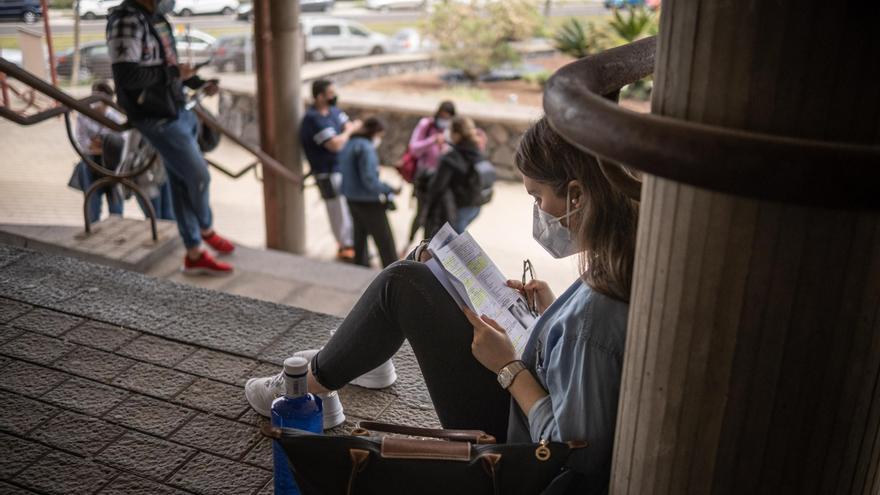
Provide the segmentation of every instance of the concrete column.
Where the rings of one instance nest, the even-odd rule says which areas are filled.
[[[818,209],[749,199],[717,193],[654,177],[645,177],[634,282],[611,486],[611,494],[880,494],[880,216],[877,212]],[[867,144],[880,144],[880,38],[876,37],[877,3],[810,1],[795,2],[711,0],[668,0],[663,3],[652,112],[710,124],[782,135]],[[829,175],[847,163],[828,163]]]
[[[255,20],[255,39],[257,51],[257,71],[261,142],[261,147],[298,176],[302,176],[302,161],[298,134],[302,111],[300,72],[302,50],[299,23],[299,2],[285,1],[256,0],[254,4]],[[267,247],[301,254],[305,253],[305,206],[301,188],[264,169],[264,200]]]

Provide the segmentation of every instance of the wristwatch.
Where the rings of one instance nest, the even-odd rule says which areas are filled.
[[[521,372],[527,369],[527,367],[524,362],[520,360],[516,360],[509,363],[502,368],[497,375],[497,379],[502,388],[506,390],[511,386],[516,376]]]

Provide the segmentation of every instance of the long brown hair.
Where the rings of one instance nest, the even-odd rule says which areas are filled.
[[[475,123],[468,117],[459,116],[452,119],[450,129],[450,133],[458,134],[462,139],[462,140],[475,146],[477,145],[477,136]]]
[[[630,299],[639,204],[631,187],[621,187],[610,182],[608,170],[613,166],[618,177],[622,174],[636,184],[637,178],[621,167],[597,162],[595,158],[570,144],[551,128],[545,117],[526,131],[519,145],[515,159],[518,168],[522,174],[538,182],[550,185],[556,194],[564,197],[571,181],[576,181],[581,185],[586,202],[579,211],[570,217],[569,227],[581,250],[580,266],[583,280],[593,289],[610,297],[626,302]]]

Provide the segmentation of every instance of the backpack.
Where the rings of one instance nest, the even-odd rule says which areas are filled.
[[[398,172],[405,181],[409,183],[414,183],[418,169],[418,158],[413,154],[411,149],[408,144],[406,151],[402,157],[400,158],[395,166]],[[434,127],[433,121],[427,128],[426,132],[430,132]],[[422,135],[420,139],[424,139],[426,136]]]
[[[398,172],[405,181],[409,183],[414,183],[415,178],[417,171],[418,160],[412,153],[409,146],[406,151],[395,166]]]
[[[474,171],[472,177],[472,185],[475,191],[479,191],[479,206],[485,205],[491,201],[493,194],[493,188],[494,184],[497,179],[497,174],[494,166],[489,160],[483,159],[474,164]]]

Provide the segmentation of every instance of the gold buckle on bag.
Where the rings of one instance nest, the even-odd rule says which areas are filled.
[[[541,439],[539,445],[535,451],[535,457],[540,461],[547,461],[551,456],[551,450],[547,446],[548,443],[547,440]]]

